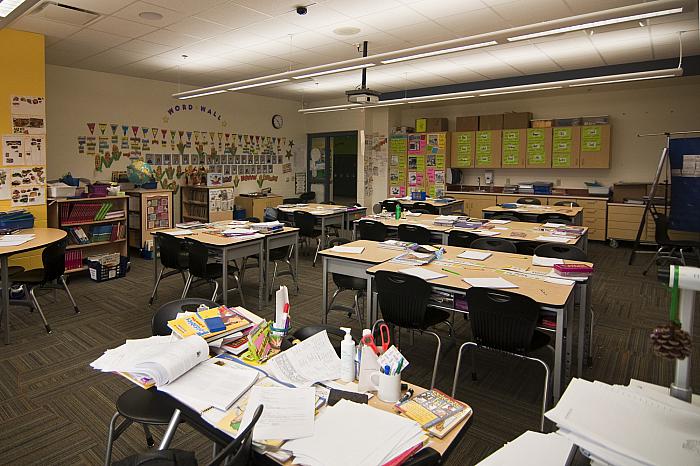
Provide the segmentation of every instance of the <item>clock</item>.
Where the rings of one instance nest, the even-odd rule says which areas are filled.
[[[283,125],[283,117],[279,114],[274,114],[272,118],[272,126],[276,129],[280,129]]]

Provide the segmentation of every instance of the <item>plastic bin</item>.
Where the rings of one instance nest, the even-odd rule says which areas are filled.
[[[114,266],[105,266],[96,261],[86,261],[89,269],[90,277],[93,281],[101,282],[125,276],[129,265],[129,258],[121,255],[119,264]]]
[[[12,231],[20,229],[26,229],[33,228],[34,224],[34,216],[29,212],[25,210],[17,210],[0,213],[0,231]]]

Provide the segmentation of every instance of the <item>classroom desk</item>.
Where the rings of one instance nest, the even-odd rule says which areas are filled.
[[[386,200],[396,200],[401,204],[402,208],[410,210],[416,202],[423,202],[431,205],[437,209],[439,214],[446,215],[463,211],[463,200],[453,199],[445,200],[441,201],[436,199],[427,199],[424,201],[416,201],[408,199],[394,198],[390,198]]]
[[[570,365],[572,338],[566,338],[566,348],[564,348],[564,335],[574,304],[574,285],[557,284],[544,281],[537,278],[517,275],[504,269],[513,268],[534,272],[546,273],[550,270],[546,267],[532,266],[532,256],[489,251],[493,255],[483,261],[477,261],[457,258],[458,254],[468,249],[444,245],[445,253],[442,258],[422,267],[448,276],[429,281],[435,290],[445,292],[454,296],[463,296],[470,286],[461,278],[493,276],[500,276],[517,285],[518,288],[508,290],[531,298],[540,304],[541,308],[556,313],[555,354],[553,393],[555,402],[560,398],[563,374],[562,367],[565,361],[567,369]],[[379,271],[397,271],[413,266],[391,262],[385,262],[367,269],[367,274],[372,277]],[[375,297],[367,295],[373,322],[378,318],[377,301]],[[470,262],[476,265],[468,265],[442,262],[446,259]],[[458,272],[459,276],[441,271],[443,267]],[[465,312],[455,308],[443,308],[455,312]],[[584,342],[580,341],[579,347]]]
[[[218,448],[223,448],[233,440],[229,435],[213,426],[204,420],[201,415],[178,400],[167,394],[163,393],[164,397],[169,400],[174,410],[171,420],[158,448],[159,450],[168,449],[178,424],[183,420],[193,428],[215,443]],[[462,421],[442,439],[431,437],[426,447],[431,448],[440,454],[443,461],[447,459],[454,448],[463,437],[473,420],[474,413],[470,417]],[[253,450],[254,464],[259,465],[279,466],[278,462],[265,454],[261,454]],[[373,396],[368,403],[372,407],[386,411],[395,413],[394,404],[380,401],[377,396]],[[418,395],[428,389],[409,383],[409,387],[414,389],[414,395]],[[289,460],[283,464],[289,466],[293,465],[293,460]]]
[[[328,307],[328,274],[337,273],[367,280],[367,296],[371,296],[371,281],[366,272],[368,268],[394,258],[404,253],[406,251],[379,247],[379,242],[365,240],[359,240],[342,246],[364,247],[364,251],[359,254],[336,252],[331,248],[319,252],[323,262],[322,311],[322,323],[327,324],[327,315],[325,311]],[[369,299],[365,299],[366,308],[365,312],[366,328],[371,328],[372,324]]]
[[[316,218],[317,222],[321,227],[321,249],[326,249],[327,227],[331,225],[338,225],[342,228],[348,224],[349,212],[353,215],[356,209],[343,206],[320,204],[299,204],[297,205],[281,205],[277,207],[280,211],[293,214],[296,211],[302,211],[312,213]],[[293,222],[293,215],[290,220]],[[367,208],[360,208],[366,210]]]
[[[538,222],[538,216],[544,214],[557,214],[571,218],[574,225],[582,225],[583,215],[583,208],[579,207],[539,205],[525,205],[521,204],[516,208],[507,208],[497,205],[492,206],[482,209],[484,218],[489,218],[497,214],[515,213],[524,220],[530,222]]]
[[[439,244],[447,244],[448,235],[448,231],[453,228],[451,225],[435,225],[434,221],[439,215],[427,214],[421,214],[417,216],[409,215],[402,213],[401,220],[397,220],[393,216],[385,216],[377,214],[364,217],[362,218],[378,221],[384,224],[389,232],[397,232],[399,224],[412,224],[421,226],[427,228],[431,233],[432,238]],[[353,239],[357,239],[357,222],[360,220],[355,220],[353,224]]]
[[[66,231],[60,229],[48,228],[33,228],[19,231],[17,234],[32,234],[36,235],[34,239],[17,246],[0,247],[0,266],[1,270],[0,274],[2,282],[2,311],[4,315],[3,326],[4,326],[5,344],[10,344],[9,316],[10,296],[9,265],[9,257],[13,255],[45,247],[63,240],[67,235]]]

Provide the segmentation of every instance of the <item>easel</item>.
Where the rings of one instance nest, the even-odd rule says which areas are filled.
[[[631,265],[639,248],[641,237],[644,230],[649,212],[658,213],[654,201],[656,192],[662,172],[665,170],[664,193],[664,207],[663,211],[664,215],[668,215],[669,203],[668,194],[670,165],[669,154],[671,137],[677,135],[700,134],[700,130],[694,130],[690,131],[666,132],[659,133],[637,134],[637,137],[666,136],[666,145],[662,150],[653,183],[650,191],[645,202],[645,208],[640,223],[628,265]]]

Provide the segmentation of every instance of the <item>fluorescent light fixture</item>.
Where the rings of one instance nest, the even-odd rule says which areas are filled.
[[[683,12],[683,7],[675,8],[640,14],[625,16],[603,20],[596,21],[558,28],[550,30],[526,34],[507,38],[508,41],[511,42],[541,37],[575,31],[594,28],[631,21],[640,21],[645,19],[674,14]]]
[[[552,86],[548,87],[542,87],[530,89],[521,89],[502,91],[490,92],[477,95],[481,97],[501,95],[527,92],[540,91],[548,90],[559,89],[563,88],[563,86]]]
[[[2,0],[0,3],[0,17],[5,18],[24,2],[27,0]]]
[[[384,60],[381,61],[382,64],[388,64],[405,61],[429,57],[439,55],[474,49],[499,44],[495,41],[489,41],[485,42],[450,48],[427,52],[401,57]]]
[[[635,77],[618,79],[597,81],[585,83],[572,84],[568,87],[581,87],[597,85],[607,84],[636,81],[656,79],[669,78],[679,76],[676,74],[665,74],[663,75],[650,76],[642,77]]]
[[[299,109],[298,112],[302,113],[306,113],[322,111],[326,111],[343,110],[354,107],[361,107],[361,104],[351,103],[343,104],[331,106],[318,107],[310,108],[306,109],[306,108]]]
[[[304,112],[306,114],[325,113],[329,112],[344,111],[349,109],[347,108],[337,108],[335,109],[324,109],[326,110],[309,109],[312,111]]]
[[[251,88],[269,85],[285,82],[290,80],[287,78],[283,78],[281,79],[277,79],[275,80],[256,83],[243,85],[238,86],[227,89],[229,91],[234,91]]]
[[[464,99],[476,97],[476,95],[462,95],[458,96],[453,96],[425,99],[413,99],[408,102],[409,103],[417,103],[432,102],[450,100]]]
[[[363,105],[355,106],[350,109],[357,110],[368,108],[384,107],[407,104],[406,103],[403,98],[402,100],[396,101],[391,100],[383,101],[386,103],[381,104]]]
[[[206,92],[187,96],[179,97],[178,98],[178,99],[183,100],[210,95],[224,93],[228,91],[224,90],[216,90],[214,91]]]
[[[368,64],[363,64],[322,71],[291,77],[294,79],[302,79],[319,76],[349,71],[360,69],[367,68],[375,66],[375,63],[366,63]]]

